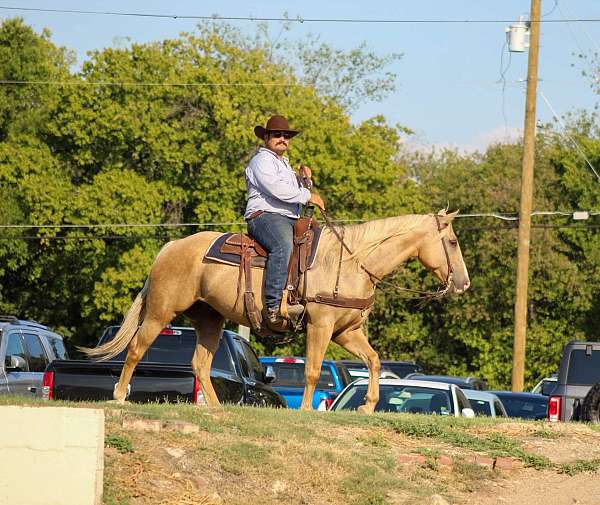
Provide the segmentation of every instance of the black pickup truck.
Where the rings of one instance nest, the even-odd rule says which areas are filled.
[[[196,336],[193,328],[179,327],[168,327],[163,330],[136,367],[126,399],[133,402],[171,402],[184,401],[200,404],[205,404],[204,395],[191,367],[191,361],[196,345]],[[240,335],[224,329],[217,352],[214,357],[211,372],[212,382],[220,402],[261,406],[286,407],[285,400],[267,384],[275,378],[272,370],[265,371],[251,347]],[[56,360],[50,363],[45,370],[43,382],[43,397],[49,400],[92,401],[113,400],[113,391],[121,372],[126,354],[126,349],[114,359],[101,362],[86,360]],[[106,328],[98,343],[100,345],[112,339],[119,329],[118,325]]]

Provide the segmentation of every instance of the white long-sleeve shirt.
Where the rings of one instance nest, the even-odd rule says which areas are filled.
[[[296,175],[290,165],[288,159],[284,157],[280,158],[273,152],[266,148],[261,147],[249,163],[245,171],[248,201],[244,217],[248,218],[256,211],[274,212],[293,218],[299,218],[300,204],[306,204],[311,197],[310,190],[300,187]]]

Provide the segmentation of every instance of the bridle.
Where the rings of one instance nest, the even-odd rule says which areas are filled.
[[[439,219],[440,215],[434,215],[436,222],[438,231],[447,263],[448,271],[444,284],[436,291],[429,291],[419,290],[398,286],[390,282],[386,281],[369,270],[364,264],[357,260],[358,265],[368,276],[374,287],[379,284],[393,288],[396,291],[404,293],[408,292],[413,294],[412,298],[427,301],[444,297],[448,292],[452,284],[454,270],[451,263],[446,242],[442,233],[443,230]],[[342,234],[340,234],[330,219],[325,211],[321,209],[321,213],[327,225],[332,231],[334,235],[340,243],[340,258],[338,266],[338,271],[334,293],[338,291],[342,257],[344,248],[351,256],[353,253],[344,240],[342,226]]]

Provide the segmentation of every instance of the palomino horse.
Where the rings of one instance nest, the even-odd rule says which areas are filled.
[[[197,345],[192,361],[193,370],[201,384],[208,406],[220,405],[210,379],[210,370],[226,318],[244,326],[250,326],[237,291],[239,268],[203,259],[205,252],[220,234],[215,232],[200,232],[185,238],[167,243],[157,255],[145,284],[130,308],[119,331],[113,340],[99,347],[85,350],[91,356],[109,360],[128,346],[127,357],[114,393],[114,399],[119,402],[125,401],[128,386],[136,365],[162,329],[177,315],[184,313],[192,322],[197,334]],[[331,294],[337,284],[340,297],[367,299],[373,295],[378,282],[410,258],[415,257],[445,284],[444,292],[461,293],[469,287],[470,281],[458,242],[452,228],[452,221],[457,213],[440,212],[436,215],[410,215],[387,218],[345,227],[343,239],[348,249],[340,247],[339,235],[327,226],[323,231],[315,264],[307,273],[306,296],[313,299],[317,293]],[[310,410],[315,386],[320,374],[321,365],[328,343],[332,340],[365,362],[369,370],[369,386],[361,412],[372,413],[379,397],[380,360],[365,336],[362,326],[370,310],[333,306],[312,301],[306,304],[307,358],[305,373],[306,384],[301,409]],[[256,271],[253,280],[255,293],[262,293],[263,271]],[[256,296],[258,310],[262,309],[261,296]]]

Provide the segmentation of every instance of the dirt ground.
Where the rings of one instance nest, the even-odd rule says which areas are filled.
[[[370,426],[329,426],[328,443],[320,442],[319,450],[310,452],[310,442],[294,441],[290,433],[282,433],[293,419],[273,419],[274,424],[257,439],[257,434],[267,426],[268,419],[258,418],[259,423],[251,427],[236,423],[235,412],[210,413],[211,424],[191,435],[183,436],[170,432],[155,434],[121,429],[119,417],[109,420],[107,429],[130,436],[136,451],[123,454],[111,447],[106,448],[107,474],[111,480],[109,487],[119,491],[106,499],[105,505],[126,503],[130,505],[214,505],[252,503],[342,504],[439,505],[575,505],[600,505],[600,431],[584,425],[506,422],[501,424],[474,426],[471,432],[483,438],[496,435],[519,441],[522,448],[529,453],[546,457],[550,461],[547,469],[524,468],[509,470],[469,470],[425,464],[406,465],[396,464],[389,468],[389,477],[407,483],[402,485],[390,485],[388,494],[375,499],[358,486],[365,499],[342,493],[332,485],[349,477],[342,462],[353,454],[377,454],[380,446],[395,460],[399,455],[430,451],[465,460],[475,454],[472,450],[433,438],[421,438]],[[320,464],[310,460],[328,454]],[[117,495],[124,492],[129,496],[121,502]],[[590,462],[594,463],[591,471],[584,467]],[[221,432],[222,423],[232,423]],[[572,465],[571,471],[560,465]]]
[[[514,474],[488,484],[466,501],[469,505],[495,505],[499,504],[508,505],[600,505],[600,476],[597,474],[583,473],[572,476],[562,475],[549,471],[539,471],[531,469],[524,469]]]

